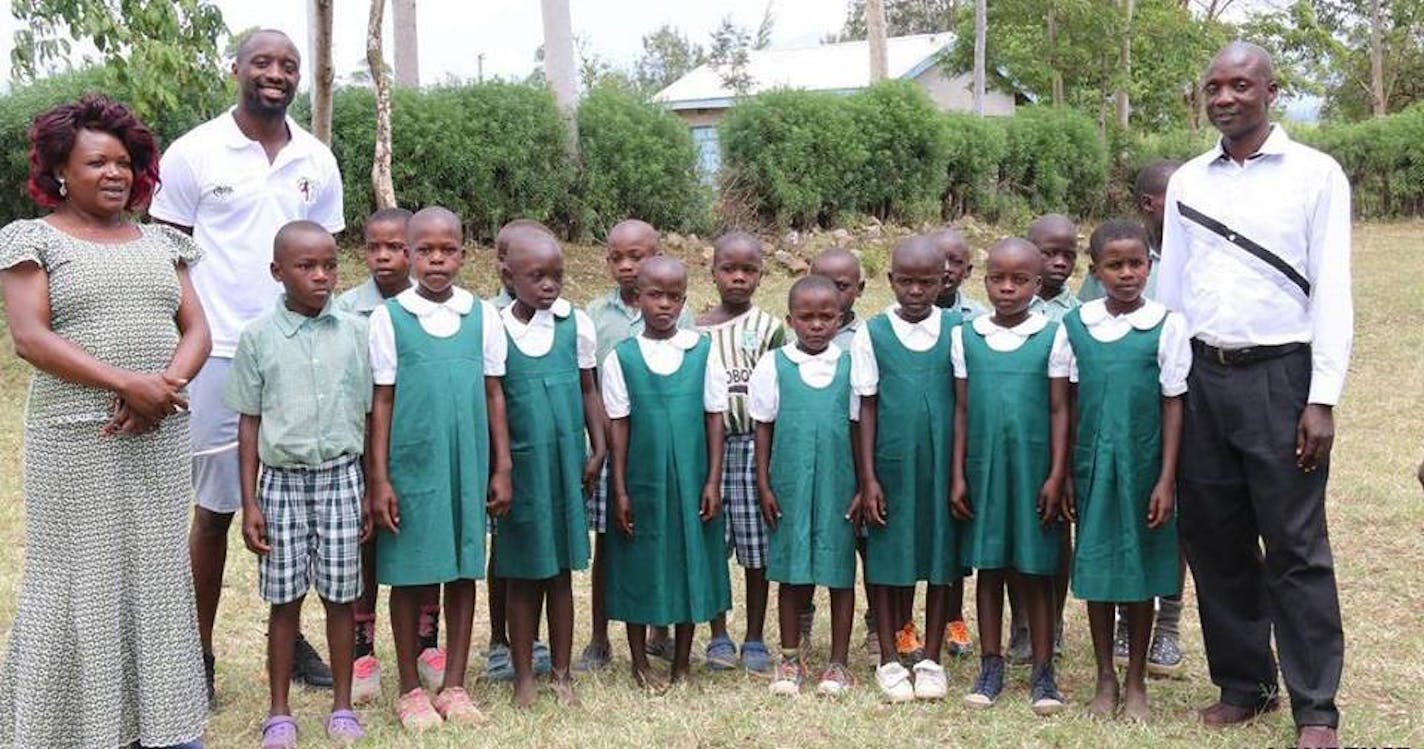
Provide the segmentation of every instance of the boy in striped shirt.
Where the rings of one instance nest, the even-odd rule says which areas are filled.
[[[763,272],[763,247],[757,238],[742,231],[722,235],[713,246],[712,273],[720,303],[696,319],[697,329],[711,337],[712,348],[709,364],[726,370],[730,403],[724,416],[726,437],[722,481],[722,497],[726,520],[727,541],[745,572],[747,617],[746,639],[741,648],[740,665],[753,672],[768,673],[772,666],[762,638],[769,590],[765,572],[769,532],[761,515],[756,486],[754,450],[754,426],[748,412],[748,384],[755,365],[765,353],[786,343],[783,322],[751,303]],[[711,622],[712,638],[706,649],[706,662],[711,669],[735,668],[738,664],[737,650],[726,629],[725,613]]]

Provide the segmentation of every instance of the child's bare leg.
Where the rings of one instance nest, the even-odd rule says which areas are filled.
[[[378,585],[375,578],[375,540],[371,539],[361,546],[362,595],[353,603],[353,628],[360,626],[370,627],[356,638],[357,647],[363,648],[361,653],[353,649],[353,658],[374,654],[374,634],[373,629],[375,620],[378,595]]]
[[[804,607],[809,591],[813,589],[809,586],[794,585],[778,583],[778,619],[780,634],[780,644],[783,654],[798,653],[800,646],[799,614]]]
[[[896,630],[902,628],[907,624],[912,624],[914,620],[914,611],[916,591],[916,585],[898,588]]]
[[[728,633],[726,625],[726,614],[724,612],[713,618],[709,623],[710,634],[712,638],[728,637]],[[668,635],[668,628],[663,627],[655,628],[660,638],[666,638]]]
[[[291,715],[288,701],[293,663],[295,641],[300,628],[302,597],[294,601],[271,606],[268,631],[268,664],[270,699],[269,715]]]
[[[769,597],[769,584],[766,577],[764,568],[746,568],[745,573],[747,621],[745,640],[760,642],[764,640],[764,629]]]
[[[679,682],[687,679],[690,673],[690,660],[692,641],[696,625],[690,623],[679,623],[674,627],[675,645],[674,658],[671,673],[671,682]]]
[[[595,537],[593,558],[591,566],[591,621],[590,644],[601,647],[605,651],[609,649],[608,620],[604,606],[606,575],[605,533],[597,533]]]
[[[558,699],[566,706],[577,705],[577,698],[573,691],[570,673],[574,613],[571,574],[567,569],[558,575],[544,582],[552,665],[551,682]]]
[[[506,580],[504,587],[507,592],[507,615],[511,659],[515,676],[514,683],[514,701],[517,708],[526,709],[534,704],[537,692],[533,670],[532,653],[535,623],[539,615],[541,600],[541,581],[511,578]]]
[[[925,658],[936,663],[940,662],[944,635],[949,619],[949,585],[928,584],[927,588],[926,603],[926,629],[924,638]]]
[[[1114,607],[1113,603],[1089,602],[1087,608],[1095,660],[1097,677],[1095,695],[1088,708],[1093,715],[1104,718],[1111,717],[1116,709],[1119,698],[1119,688],[1113,661]]]
[[[354,603],[335,603],[322,599],[326,615],[326,630],[333,681],[333,711],[351,709],[351,691],[354,655]]]
[[[511,645],[511,637],[509,615],[507,604],[507,585],[505,580],[495,576],[493,562],[494,556],[492,552],[487,570],[487,584],[489,601],[490,645]]]
[[[896,586],[878,586],[872,586],[872,593],[876,615],[876,632],[880,647],[880,665],[884,665],[896,660],[895,635],[902,625],[900,602],[904,588]]]
[[[667,685],[660,676],[654,673],[649,664],[646,648],[646,638],[649,627],[643,624],[627,623],[626,628],[632,674],[635,681],[640,687],[656,691],[663,688]]]
[[[1126,715],[1134,720],[1146,721],[1149,714],[1145,682],[1145,666],[1152,626],[1153,614],[1153,600],[1124,604],[1128,623],[1129,641],[1129,660],[1125,682],[1124,710]]]
[[[831,589],[829,593],[831,608],[831,626],[832,638],[830,656],[831,663],[847,666],[849,642],[854,619],[855,601],[855,592],[853,588]]]
[[[1057,574],[1053,577],[1053,636],[1055,649],[1062,631],[1064,611],[1070,582],[1072,551],[1072,536],[1070,523],[1060,524],[1059,541],[1059,565]]]
[[[1054,577],[1010,572],[1009,585],[1021,589],[1019,600],[1023,603],[1029,629],[1033,666],[1037,669],[1050,664],[1053,656],[1053,645]]]
[[[438,591],[439,586],[392,586],[389,599],[390,619],[396,653],[400,694],[405,694],[420,686],[417,664],[417,659],[420,653],[419,620],[421,607],[428,598],[432,589]]]
[[[976,580],[976,609],[980,638],[980,648],[983,656],[999,656],[1002,652],[1002,638],[1005,584],[1006,576],[1004,570],[978,570]]]
[[[444,584],[444,612],[446,624],[446,667],[443,688],[464,687],[471,643],[476,593],[475,581],[470,579],[460,579]]]
[[[878,638],[874,631],[877,625],[876,605],[873,588],[866,577],[862,574],[862,585],[867,607],[866,612],[866,622],[868,639],[875,640],[878,644]],[[860,557],[861,567],[865,569],[866,559],[865,544],[863,540],[857,540],[857,552]]]
[[[947,606],[949,621],[963,620],[965,618],[963,605],[964,593],[964,582],[965,578],[960,577],[953,584],[949,586]]]

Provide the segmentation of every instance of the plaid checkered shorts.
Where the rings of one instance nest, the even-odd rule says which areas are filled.
[[[721,491],[726,532],[726,542],[729,553],[734,551],[739,565],[745,568],[760,569],[765,567],[768,554],[769,532],[761,512],[756,484],[754,434],[730,434],[726,437]]]
[[[284,604],[301,598],[312,586],[323,600],[339,603],[352,602],[362,594],[360,553],[361,511],[364,483],[359,456],[344,455],[311,467],[277,468],[262,466],[257,498],[265,520],[270,551],[261,558],[259,566],[259,591],[263,600],[271,604]]]
[[[607,530],[609,517],[610,473],[612,460],[611,455],[604,463],[599,476],[591,492],[586,493],[585,500],[587,520],[589,530],[598,534],[603,534]]]

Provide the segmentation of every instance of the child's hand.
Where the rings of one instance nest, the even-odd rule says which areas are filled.
[[[1171,484],[1158,482],[1154,487],[1150,497],[1147,519],[1148,528],[1154,530],[1163,526],[1172,517],[1175,507],[1175,488]]]
[[[885,527],[888,509],[882,488],[877,479],[872,478],[864,482],[860,493],[862,504],[862,511],[865,521],[880,527]]]
[[[1038,512],[1043,526],[1047,527],[1058,521],[1059,517],[1062,490],[1060,481],[1051,478],[1043,485],[1038,498]]]
[[[362,497],[360,512],[361,522],[361,534],[358,542],[363,544],[369,541],[374,534],[374,529],[371,492],[368,485]]]
[[[1064,482],[1063,491],[1062,490],[1060,516],[1066,522],[1077,522],[1076,493],[1075,485],[1073,481],[1069,480]]]
[[[396,495],[389,481],[371,482],[368,491],[371,496],[371,505],[375,523],[393,533],[399,533],[399,503]]]
[[[487,512],[493,517],[502,517],[509,513],[512,503],[512,494],[511,471],[502,470],[491,473],[487,494]]]
[[[254,553],[260,556],[267,554],[270,550],[270,546],[267,540],[265,519],[258,507],[254,506],[243,506],[242,532],[244,541],[247,548]]]
[[[616,528],[626,536],[632,538],[634,530],[634,520],[631,508],[631,501],[626,493],[616,493],[612,498],[612,518]]]
[[[851,502],[846,511],[845,519],[852,524],[853,529],[858,533],[864,522],[864,513],[862,497],[861,493],[858,492],[853,495]]]
[[[951,513],[960,520],[967,521],[974,517],[968,493],[967,484],[962,478],[956,477],[951,483],[950,499]]]
[[[603,467],[606,457],[606,453],[594,453],[589,456],[586,462],[583,473],[582,480],[583,489],[587,493],[592,493],[595,489]]]
[[[701,502],[699,512],[699,519],[705,523],[715,518],[721,512],[720,479],[708,481],[704,486],[701,497]]]
[[[760,506],[761,512],[766,523],[770,530],[775,531],[782,516],[778,501],[773,492],[768,488],[760,490]]]

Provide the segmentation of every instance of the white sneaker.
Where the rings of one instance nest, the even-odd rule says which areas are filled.
[[[910,672],[896,661],[892,661],[878,667],[875,672],[876,682],[887,700],[892,703],[908,702],[915,698],[915,690],[911,682]]]
[[[928,659],[923,659],[913,665],[914,679],[913,691],[915,699],[924,700],[943,700],[947,694],[947,678],[944,670],[941,665]]]

